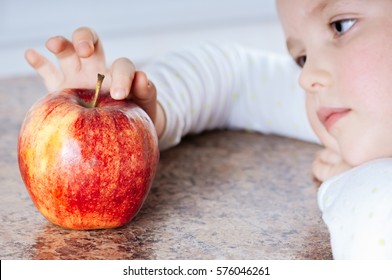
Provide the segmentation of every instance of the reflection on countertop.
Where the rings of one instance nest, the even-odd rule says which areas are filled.
[[[237,131],[215,131],[187,137],[179,146],[162,153],[156,177],[150,193],[142,209],[135,219],[122,228],[109,230],[83,231],[66,230],[52,224],[42,217],[32,203],[20,177],[16,157],[17,136],[21,122],[27,110],[45,91],[43,86],[35,76],[0,80],[0,178],[0,221],[2,225],[0,229],[0,259],[332,259],[328,231],[321,218],[316,199],[317,185],[311,180],[310,165],[320,146],[290,139]]]

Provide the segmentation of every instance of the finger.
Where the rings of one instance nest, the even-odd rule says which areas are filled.
[[[57,87],[57,83],[54,81],[59,81],[61,78],[61,74],[54,64],[45,57],[40,54],[32,49],[27,49],[24,55],[27,62],[36,70],[39,75],[44,81],[46,87],[49,91],[54,91]]]
[[[317,158],[316,158],[312,164],[312,173],[315,178],[321,182],[323,182],[326,180],[331,176],[331,172],[332,166],[321,161]]]
[[[149,80],[144,72],[139,71],[135,73],[134,81],[131,90],[131,94],[132,100],[142,108],[150,117],[155,124],[157,105],[157,95],[155,85]]]
[[[74,31],[72,38],[73,44],[78,56],[82,59],[83,64],[86,60],[90,66],[93,62],[95,65],[100,64],[104,66],[105,64],[104,57],[105,59],[103,48],[99,37],[95,31],[87,27],[81,27]]]
[[[329,149],[324,149],[318,153],[317,157],[322,161],[326,163],[333,164],[339,164],[342,160],[341,156],[337,153]]]
[[[46,46],[48,50],[52,52],[57,58],[61,68],[65,72],[76,71],[80,70],[81,63],[79,58],[76,53],[74,48],[71,42],[65,38],[61,36],[51,37],[46,43]]]
[[[135,67],[133,63],[129,59],[125,58],[120,58],[113,62],[111,72],[111,84],[110,93],[113,99],[121,100],[126,98],[130,93],[135,74]]]
[[[312,165],[312,172],[315,177],[320,181],[322,182],[327,180],[332,177],[340,173],[350,169],[352,166],[341,160],[337,163],[332,163],[323,161],[321,158],[318,157],[317,156]]]

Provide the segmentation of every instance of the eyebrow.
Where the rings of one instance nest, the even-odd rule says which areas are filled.
[[[331,9],[339,9],[344,7],[348,7],[354,5],[358,5],[359,3],[363,3],[363,1],[353,0],[340,1],[338,0],[320,0],[314,7],[310,9],[308,15],[318,16],[322,13],[323,13],[326,8]]]
[[[319,1],[319,3],[318,3],[311,9],[310,10],[309,14],[314,15],[319,14],[326,8],[330,1],[326,0],[322,0],[324,1]]]

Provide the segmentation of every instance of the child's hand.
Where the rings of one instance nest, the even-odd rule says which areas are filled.
[[[314,177],[321,182],[323,182],[335,175],[336,175],[353,167],[348,164],[342,159],[341,155],[332,150],[328,148],[326,148],[320,151],[313,162],[312,167],[312,172]]]
[[[25,52],[25,58],[30,65],[36,70],[43,80],[48,91],[51,92],[65,88],[95,88],[96,78],[98,73],[104,74],[106,77],[102,86],[102,90],[109,90],[113,99],[124,99],[131,95],[132,100],[145,110],[155,124],[158,136],[162,133],[165,121],[163,111],[157,100],[155,87],[148,79],[145,73],[136,70],[134,64],[128,58],[120,58],[115,61],[110,68],[107,67],[103,48],[100,40],[97,34],[92,30],[88,28],[80,28],[73,32],[72,42],[62,36],[58,36],[48,39],[46,43],[46,48],[57,57],[59,68],[49,60],[31,48]]]
[[[45,57],[41,55],[34,50],[30,49],[25,52],[25,57],[28,63],[36,70],[43,80],[49,92],[60,90],[64,88],[94,88],[97,73],[108,74],[108,70],[106,66],[103,49],[99,39],[95,32],[86,28],[81,28],[74,31],[72,42],[61,36],[52,37],[46,41],[46,48],[56,56],[58,61],[59,68]],[[109,81],[104,84],[108,90]]]

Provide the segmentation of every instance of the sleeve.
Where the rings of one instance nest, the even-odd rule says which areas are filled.
[[[328,180],[321,185],[318,195],[318,203],[322,213],[323,219],[329,229],[333,256],[336,259],[392,259],[392,158],[375,160],[361,165],[334,177]]]
[[[288,56],[275,54],[246,48],[238,45],[219,45],[211,43],[205,43],[194,47],[169,54],[150,63],[143,69],[154,83],[158,91],[158,99],[166,114],[166,128],[160,140],[160,148],[165,149],[178,144],[183,136],[190,133],[198,133],[205,130],[224,128],[254,131],[266,134],[275,134],[314,142],[318,142],[308,122],[305,109],[305,94],[297,87],[298,68]]]

